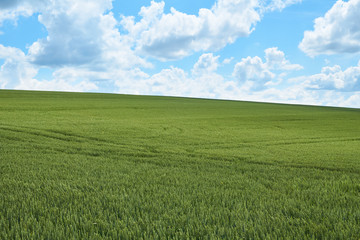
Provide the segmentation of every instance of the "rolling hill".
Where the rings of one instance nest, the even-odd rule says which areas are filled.
[[[227,239],[358,239],[360,232],[360,109],[353,109],[184,98],[87,93],[40,92],[0,90],[0,239]]]

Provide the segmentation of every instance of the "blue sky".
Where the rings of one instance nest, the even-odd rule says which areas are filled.
[[[179,96],[319,105],[360,108],[360,14],[360,0],[337,1],[333,0],[200,0],[196,1],[182,0],[151,1],[99,0],[1,0],[0,8],[0,89],[45,90]]]

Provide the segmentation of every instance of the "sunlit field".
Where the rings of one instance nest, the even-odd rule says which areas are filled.
[[[75,93],[12,91],[0,90],[0,239],[360,239],[360,109],[351,109],[182,98],[85,93]]]

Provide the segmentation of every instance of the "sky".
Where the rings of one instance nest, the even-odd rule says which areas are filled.
[[[42,90],[176,96],[284,103],[360,108],[360,0],[221,0],[158,0],[154,1],[98,0],[0,0],[0,89]]]

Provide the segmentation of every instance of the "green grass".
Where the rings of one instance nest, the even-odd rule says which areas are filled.
[[[0,239],[360,239],[360,109],[351,109],[179,98],[101,94],[16,91],[0,90]]]

